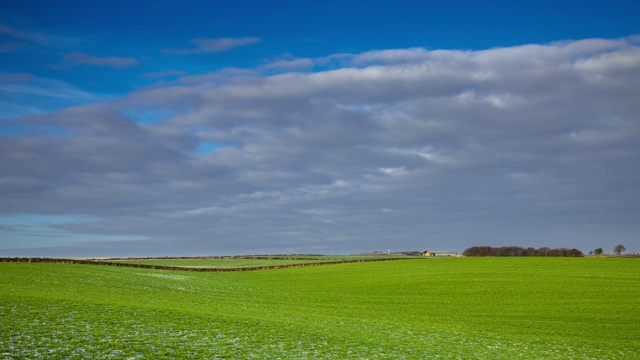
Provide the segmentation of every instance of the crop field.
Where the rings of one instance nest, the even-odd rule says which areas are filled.
[[[640,261],[636,259],[608,258],[438,258],[379,262],[355,263],[249,272],[189,272],[89,265],[38,263],[0,263],[0,359],[148,359],[155,358],[244,359],[640,359]]]

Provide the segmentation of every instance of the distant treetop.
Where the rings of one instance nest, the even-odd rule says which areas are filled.
[[[623,252],[627,250],[626,249],[623,244],[619,244],[614,247],[614,253],[618,255],[619,255]]]
[[[542,256],[571,257],[581,257],[585,255],[580,250],[564,248],[557,248],[553,249],[546,247],[536,249],[532,247],[525,248],[514,246],[493,247],[487,246],[476,246],[466,249],[463,253],[464,256]]]

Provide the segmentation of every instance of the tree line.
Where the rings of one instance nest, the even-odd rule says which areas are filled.
[[[0,258],[0,262],[16,262],[39,263],[73,264],[86,265],[95,265],[138,268],[164,270],[199,272],[240,272],[266,270],[271,270],[287,268],[293,268],[319,266],[337,264],[388,261],[409,260],[412,258],[394,258],[358,259],[337,260],[318,262],[314,262],[294,264],[285,264],[261,266],[226,268],[204,267],[187,267],[158,265],[127,263],[96,260],[53,258],[27,257],[20,258],[16,257],[14,258]]]
[[[525,248],[514,246],[493,247],[487,246],[476,246],[465,249],[463,253],[464,256],[473,256],[477,257],[486,256],[544,256],[567,257],[581,257],[585,255],[580,250],[564,248],[550,248],[546,247],[536,248],[531,247]]]

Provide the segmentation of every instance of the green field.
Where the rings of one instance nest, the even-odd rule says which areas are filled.
[[[443,258],[346,264],[238,273],[204,273],[86,265],[35,263],[0,263],[0,359],[67,358],[77,359],[86,358],[319,359],[639,359],[640,352],[640,260],[616,258]]]

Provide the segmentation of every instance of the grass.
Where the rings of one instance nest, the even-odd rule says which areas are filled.
[[[0,263],[0,358],[91,358],[103,359],[114,358],[327,359],[640,359],[640,263],[637,259],[607,258],[445,258],[349,264],[240,273],[197,273],[100,266],[35,263]]]

